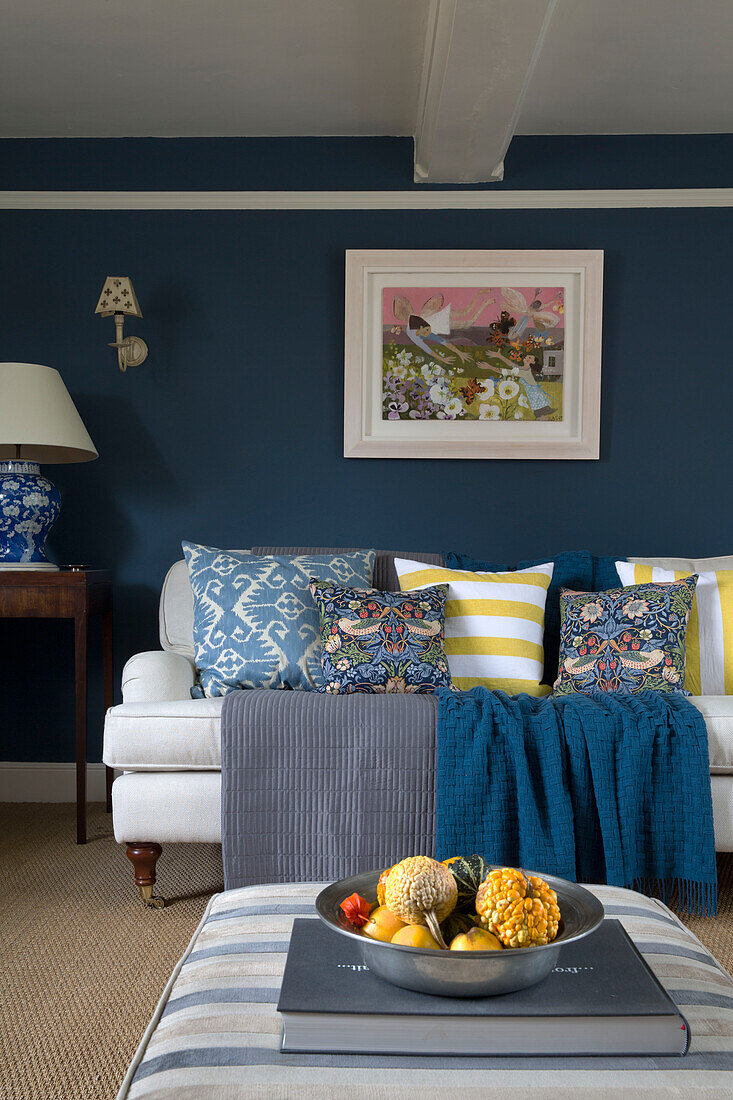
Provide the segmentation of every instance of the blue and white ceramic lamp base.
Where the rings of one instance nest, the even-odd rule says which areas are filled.
[[[58,516],[60,509],[60,495],[56,487],[41,474],[39,464],[22,460],[0,460],[0,570],[58,570],[58,566],[48,560],[45,548],[46,538]]]

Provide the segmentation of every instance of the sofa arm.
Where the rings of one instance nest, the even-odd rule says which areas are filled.
[[[130,658],[125,664],[122,675],[123,703],[158,702],[168,700],[190,699],[190,690],[195,681],[195,665],[191,659],[181,654],[165,651],[151,651],[137,654]]]

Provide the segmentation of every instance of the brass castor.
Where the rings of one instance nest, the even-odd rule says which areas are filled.
[[[141,899],[146,907],[151,907],[159,909],[165,907],[165,898],[153,895],[153,886],[152,885],[142,885],[139,887]]]
[[[144,906],[159,909],[164,907],[166,901],[161,897],[153,895],[153,887],[156,881],[155,867],[162,850],[159,844],[151,842],[128,843],[126,851],[127,856],[133,864],[135,875],[135,882],[139,889]]]

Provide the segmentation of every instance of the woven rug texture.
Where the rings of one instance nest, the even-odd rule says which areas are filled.
[[[173,967],[190,940],[211,894],[223,889],[220,846],[210,845],[166,845],[158,865],[159,880],[156,890],[167,898],[164,910],[144,909],[132,881],[132,868],[112,834],[111,817],[98,805],[90,805],[89,844],[75,845],[75,807],[70,804],[0,804],[0,1048],[0,1098],[10,1100],[113,1100]],[[733,970],[733,854],[719,856],[719,914],[717,918],[682,918],[727,969]]]
[[[167,845],[158,863],[159,886],[169,905],[161,910],[145,909],[139,900],[131,865],[112,835],[112,820],[100,804],[89,806],[89,842],[83,846],[75,844],[75,806],[70,804],[22,804],[0,805],[0,1097],[4,1100],[106,1100],[113,1099],[176,961],[184,951],[212,893],[224,889],[219,845]]]

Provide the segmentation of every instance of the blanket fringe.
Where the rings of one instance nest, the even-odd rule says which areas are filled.
[[[717,884],[687,879],[665,879],[642,877],[633,880],[629,887],[648,896],[655,896],[677,912],[695,916],[711,917],[717,914]]]

